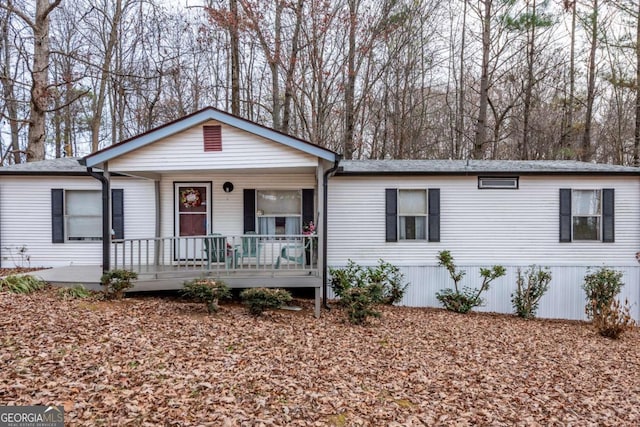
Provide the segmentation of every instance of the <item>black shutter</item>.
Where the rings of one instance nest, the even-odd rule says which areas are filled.
[[[614,206],[615,204],[615,200],[614,189],[602,189],[602,211],[603,229],[602,242],[614,242],[615,240],[614,214],[615,210]]]
[[[51,192],[52,225],[52,243],[64,243],[64,189],[52,189]]]
[[[315,222],[314,207],[314,189],[302,189],[302,225],[305,226],[311,222]]]
[[[559,229],[560,233],[559,240],[561,242],[572,242],[572,214],[571,193],[571,189],[560,189],[560,213],[559,220],[560,224]]]
[[[393,242],[397,241],[397,189],[385,189],[386,199],[386,206],[385,210],[386,214],[386,242]]]
[[[428,242],[440,242],[440,189],[428,189]]]
[[[113,238],[118,239],[124,239],[124,222],[123,189],[112,189],[112,220]]]
[[[256,193],[255,189],[244,189],[243,193],[244,205],[244,233],[252,232],[256,232],[255,216],[256,208]]]

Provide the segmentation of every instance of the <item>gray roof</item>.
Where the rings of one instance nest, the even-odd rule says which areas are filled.
[[[342,160],[338,174],[371,175],[385,174],[408,175],[414,174],[437,175],[453,174],[458,175],[468,174],[472,175],[489,174],[607,174],[640,175],[640,168],[635,167],[572,161],[541,160],[537,161],[488,160]]]
[[[48,160],[9,165],[4,167],[0,167],[0,174],[8,174],[6,175],[19,174],[87,174],[87,168],[79,164],[79,158],[69,157],[68,158],[46,159]]]

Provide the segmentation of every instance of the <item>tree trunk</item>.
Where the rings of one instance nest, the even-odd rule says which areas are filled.
[[[570,39],[570,49],[569,82],[569,93],[568,100],[566,103],[566,125],[562,132],[560,141],[561,157],[565,158],[569,157],[569,151],[573,134],[573,116],[575,89],[575,45],[576,31],[577,9],[576,1],[575,0],[571,3],[566,4],[572,8],[571,32]]]
[[[529,127],[533,89],[535,82],[534,70],[535,52],[536,20],[536,2],[533,0],[533,3],[531,13],[531,23],[530,28],[527,32],[527,56],[527,72],[525,92],[524,96],[523,115],[523,129],[522,144],[520,152],[520,160],[529,160],[529,136],[530,132]]]
[[[240,91],[239,76],[240,72],[239,55],[239,42],[238,25],[239,21],[238,8],[238,0],[229,0],[231,14],[233,22],[229,29],[230,37],[231,61],[231,106],[232,114],[239,116],[240,114]]]
[[[349,0],[349,28],[348,41],[347,64],[347,72],[345,90],[345,124],[343,148],[344,159],[353,159],[354,146],[355,108],[355,89],[356,73],[355,66],[356,44],[357,19],[358,13],[359,0]]]
[[[586,162],[590,161],[592,157],[591,148],[591,134],[593,109],[595,94],[595,68],[598,28],[598,0],[593,0],[593,10],[591,18],[591,22],[590,33],[591,39],[588,69],[588,76],[587,91],[586,108],[584,130],[580,153],[580,160]]]
[[[456,123],[456,129],[455,146],[453,150],[452,157],[455,159],[459,158],[460,154],[463,150],[464,134],[464,123],[465,101],[464,73],[465,59],[466,37],[466,26],[467,4],[468,0],[463,0],[464,5],[463,9],[461,42],[459,64],[460,69],[459,71],[458,94],[458,103]]]
[[[491,12],[492,0],[483,0],[484,12],[482,23],[482,68],[480,84],[480,99],[478,117],[476,128],[474,145],[472,153],[472,158],[477,159],[482,159],[484,155],[484,148],[486,140],[487,113],[488,107],[489,61],[491,42]]]
[[[9,18],[8,15],[2,26],[2,37],[4,49],[3,68],[0,78],[2,80],[4,101],[10,128],[10,150],[12,154],[14,164],[21,163],[21,159],[19,141],[19,125],[17,101],[15,97],[13,76],[11,74],[12,66],[11,57],[11,53],[9,49]]]
[[[293,84],[299,48],[299,39],[302,21],[302,11],[304,3],[304,0],[298,0],[295,10],[295,14],[296,18],[294,30],[291,43],[291,50],[289,58],[289,63],[286,75],[284,99],[282,124],[281,128],[283,133],[288,133],[289,131],[291,116],[291,108],[294,92]]]
[[[633,159],[633,166],[640,166],[640,1],[638,4],[638,13],[636,19],[637,23],[636,34],[636,75],[635,88],[636,92],[635,107],[635,123],[634,136]]]
[[[32,78],[30,108],[30,119],[28,137],[28,144],[26,152],[27,161],[38,161],[45,159],[46,127],[46,116],[49,98],[48,87],[49,81],[48,77],[50,52],[49,39],[49,17],[52,10],[60,4],[61,0],[55,0],[52,4],[47,0],[37,0],[36,5],[35,20],[32,27],[34,38],[34,51],[32,69]]]
[[[119,28],[122,15],[122,0],[116,0],[114,16],[111,21],[111,26],[107,43],[105,47],[104,60],[102,66],[99,89],[93,108],[93,115],[90,123],[91,133],[91,152],[95,152],[99,150],[99,140],[102,117],[106,96],[107,81],[111,72],[111,64],[113,51],[119,38]],[[103,13],[107,14],[106,9]]]

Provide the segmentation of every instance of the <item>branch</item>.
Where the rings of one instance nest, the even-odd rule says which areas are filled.
[[[76,101],[90,92],[90,90],[86,90],[86,91],[80,93],[68,102],[62,105],[60,105],[54,108],[44,110],[48,113],[58,111],[70,105]]]
[[[55,0],[54,2],[49,4],[43,15],[43,18],[46,18],[53,10],[54,9],[59,6],[62,0]]]
[[[29,27],[34,28],[35,26],[34,22],[32,21],[30,17],[20,10],[15,8],[11,0],[8,0],[6,6],[4,3],[0,2],[0,8],[3,9],[7,10],[7,11],[16,15],[24,21]]]

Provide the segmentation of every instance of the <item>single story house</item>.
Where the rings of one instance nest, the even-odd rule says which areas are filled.
[[[444,268],[437,266],[437,252],[450,249],[459,267],[468,271],[462,285],[479,286],[479,267],[502,264],[509,274],[495,282],[486,296],[488,311],[511,312],[510,296],[516,285],[517,271],[534,264],[550,268],[554,277],[538,312],[541,317],[583,319],[585,302],[581,284],[588,269],[607,266],[624,271],[623,297],[630,301],[635,319],[640,321],[640,270],[635,255],[640,249],[640,168],[565,161],[340,160],[340,154],[212,108],[207,108],[80,159],[55,159],[0,168],[0,263],[4,268],[27,263],[42,267],[89,266],[138,270],[141,282],[179,286],[184,279],[209,274],[238,286],[309,286],[332,296],[326,287],[328,267],[341,267],[351,259],[365,266],[374,265],[381,259],[400,267],[410,284],[402,305],[438,307],[435,292],[452,284]]]

